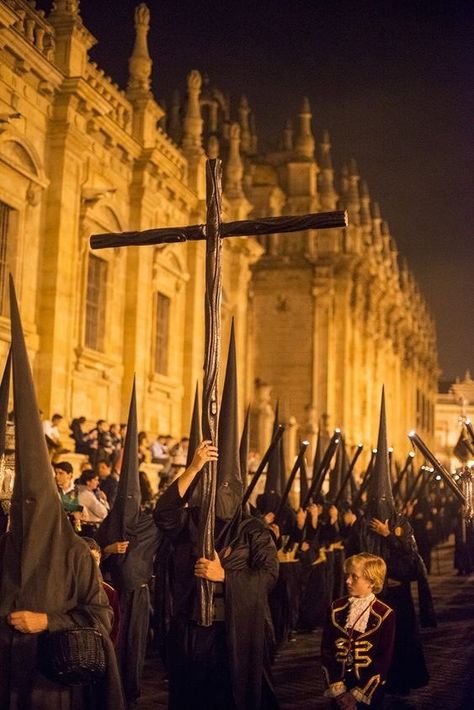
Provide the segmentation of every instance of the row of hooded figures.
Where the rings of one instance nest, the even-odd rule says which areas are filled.
[[[170,709],[255,710],[279,707],[272,680],[272,663],[279,645],[295,637],[294,632],[323,628],[321,662],[328,702],[339,708],[380,707],[385,693],[406,693],[429,682],[418,626],[436,625],[425,564],[418,551],[409,517],[398,512],[389,472],[384,402],[382,397],[379,437],[368,483],[360,496],[344,470],[340,490],[324,497],[324,477],[342,437],[333,437],[310,482],[305,481],[304,446],[282,491],[273,473],[281,427],[275,426],[275,435],[264,463],[268,463],[265,492],[252,497],[261,465],[248,486],[241,462],[247,460],[237,439],[237,414],[225,403],[236,400],[235,351],[229,354],[219,425],[219,446],[200,440],[198,412],[195,405],[187,466],[159,498],[153,512],[141,508],[138,468],[136,400],[133,386],[118,494],[113,507],[92,538],[80,539],[62,508],[46,450],[14,287],[10,282],[12,343],[0,389],[0,448],[5,451],[5,426],[12,370],[15,432],[15,475],[6,531],[0,536],[0,708],[10,710],[83,709],[133,707],[138,701],[145,656],[150,647],[159,654],[167,674]],[[199,551],[203,470],[212,461],[217,463],[214,537],[215,553],[206,558]],[[448,536],[458,507],[451,492],[439,486],[435,493],[427,483],[417,497],[439,507],[435,525],[425,525],[432,545]],[[213,592],[211,623],[202,625],[196,589],[207,579]],[[298,471],[302,504],[297,512],[290,508],[288,494]],[[411,584],[418,583],[419,615],[415,613]],[[424,509],[408,510],[418,522]],[[429,562],[429,545],[423,551]]]

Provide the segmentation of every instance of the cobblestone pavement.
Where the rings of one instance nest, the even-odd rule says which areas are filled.
[[[428,687],[413,692],[407,697],[387,696],[383,710],[474,710],[474,577],[455,577],[452,569],[453,549],[451,545],[445,545],[434,552],[433,574],[429,577],[439,622],[437,629],[422,630],[423,643],[431,678]],[[288,642],[279,652],[273,670],[277,694],[281,704],[281,710],[328,710],[329,702],[322,697],[323,687],[320,671],[319,647],[320,643],[320,631],[312,634],[297,635],[294,641]],[[142,697],[138,705],[139,710],[164,710],[167,706],[166,680],[162,668],[156,660],[150,659],[146,663]]]

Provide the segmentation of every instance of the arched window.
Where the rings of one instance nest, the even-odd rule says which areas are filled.
[[[105,319],[107,296],[107,288],[108,266],[107,261],[91,253],[88,254],[85,320],[84,343],[86,347],[96,351],[103,351],[104,347]]]

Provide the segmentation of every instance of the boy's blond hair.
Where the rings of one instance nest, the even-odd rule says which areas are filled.
[[[382,591],[387,570],[385,561],[380,557],[367,553],[360,553],[347,558],[344,563],[344,572],[347,572],[355,566],[361,569],[363,577],[372,584],[374,593],[378,593]]]

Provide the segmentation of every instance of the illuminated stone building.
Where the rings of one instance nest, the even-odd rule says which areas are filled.
[[[436,399],[435,410],[435,450],[437,458],[451,471],[461,466],[461,461],[454,455],[454,450],[461,434],[462,424],[466,419],[474,423],[474,382],[468,369],[463,379],[458,378],[453,382],[440,382],[439,391]],[[468,465],[474,465],[474,457],[468,456]]]
[[[147,46],[149,11],[141,4],[135,14],[135,47],[129,62],[129,82],[123,92],[87,56],[96,40],[82,24],[78,0],[56,0],[48,18],[24,0],[0,0],[0,287],[0,358],[5,359],[10,339],[5,285],[8,268],[14,273],[42,410],[116,421],[125,417],[132,378],[136,372],[141,429],[179,434],[187,430],[195,382],[202,377],[203,348],[204,244],[90,251],[89,234],[205,222],[205,158],[219,156],[224,160],[224,213],[227,220],[348,208],[349,229],[223,240],[223,346],[225,351],[232,316],[236,322],[241,402],[254,401],[256,447],[267,439],[275,397],[280,397],[282,418],[292,423],[290,440],[315,433],[319,420],[327,427],[342,426],[350,443],[375,441],[381,385],[385,383],[391,439],[403,459],[408,448],[405,431],[414,425],[431,437],[438,365],[433,321],[406,265],[400,262],[394,240],[352,162],[337,179],[331,163],[331,144],[326,131],[316,146],[308,101],[304,100],[293,125],[286,125],[278,151],[260,153],[253,114],[244,96],[235,107],[195,71],[189,72],[185,99],[175,95],[166,114],[154,98],[150,86],[151,62]]]

